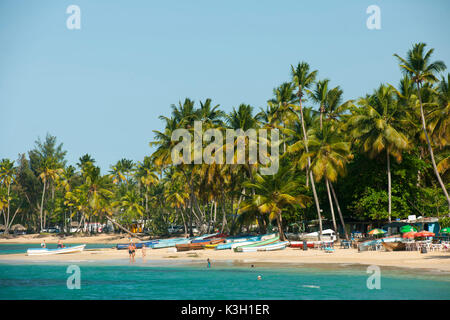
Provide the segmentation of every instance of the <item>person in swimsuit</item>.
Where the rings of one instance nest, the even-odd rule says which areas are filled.
[[[207,267],[210,268],[211,267],[211,263],[209,257],[207,260]]]
[[[57,248],[64,248],[64,245],[63,245],[61,240],[58,240]]]
[[[146,256],[146,246],[144,243],[142,246],[142,256],[144,260]]]
[[[129,247],[128,245],[129,252],[130,262],[134,262],[135,252],[136,247],[135,246],[132,241],[131,243],[130,241]]]
[[[44,239],[43,242],[42,241],[41,246],[42,248],[46,248],[46,243]]]

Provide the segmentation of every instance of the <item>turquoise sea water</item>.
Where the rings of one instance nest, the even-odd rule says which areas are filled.
[[[366,285],[368,275],[365,267],[338,265],[331,267],[316,267],[306,266],[292,267],[236,266],[231,263],[220,265],[213,264],[212,268],[206,268],[206,264],[190,265],[173,264],[169,265],[159,265],[151,263],[129,265],[125,262],[78,262],[81,273],[81,289],[68,290],[66,282],[70,274],[66,273],[68,265],[78,263],[75,261],[56,264],[37,263],[30,264],[0,262],[0,299],[170,299],[229,299],[234,300],[257,299],[425,299],[450,299],[450,274],[434,273],[427,271],[407,271],[381,268],[381,290],[369,290]],[[257,281],[257,275],[261,275],[262,279]]]

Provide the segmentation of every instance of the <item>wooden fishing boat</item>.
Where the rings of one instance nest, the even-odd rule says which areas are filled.
[[[234,241],[229,241],[231,240],[227,239],[226,242],[227,243],[219,244],[214,248],[217,250],[231,249],[233,245],[235,245],[242,244],[240,245],[250,244],[261,240],[261,237],[251,237],[247,238],[237,238],[232,240]]]
[[[27,251],[27,255],[31,256],[32,255],[46,255],[59,254],[74,253],[83,251],[86,245],[84,244],[82,245],[62,248],[52,249],[44,248],[32,249],[28,249]]]
[[[158,243],[154,244],[153,244],[149,247],[153,249],[166,248],[174,247],[178,244],[189,244],[190,242],[190,240],[189,239],[181,238],[180,239],[176,239],[172,241],[162,241]]]
[[[211,239],[196,240],[192,240],[191,243],[201,243],[206,245],[209,244],[216,244],[225,242],[225,239],[221,238],[209,238]]]
[[[249,244],[244,243],[233,245],[232,247],[235,252],[239,252],[237,251],[241,249],[239,248],[250,247],[257,247],[266,245],[274,243],[279,241],[279,236],[276,236],[276,237],[268,239],[269,240],[259,241],[253,242]]]
[[[371,246],[379,244],[388,243],[402,242],[403,238],[397,235],[393,235],[395,236],[390,236],[378,239],[370,240],[365,241],[358,244],[358,250],[361,251],[368,251]]]
[[[209,239],[208,241],[204,242],[198,242],[192,243],[194,242],[184,244],[180,244],[174,245],[177,249],[177,251],[199,250],[204,249],[208,244],[208,246],[212,246],[220,244],[225,242],[225,239],[221,238],[219,239]]]
[[[406,249],[406,246],[404,242],[382,242],[382,244],[386,251],[402,251]]]
[[[211,249],[215,249],[218,245],[226,242],[226,240],[224,239],[212,239],[209,243],[205,244],[205,248]]]
[[[197,250],[201,250],[204,249],[205,245],[204,243],[187,243],[185,244],[177,244],[175,245],[176,249],[178,252],[183,251]]]
[[[303,249],[303,241],[291,241],[288,247],[297,248]],[[314,248],[314,241],[307,241],[307,248]]]

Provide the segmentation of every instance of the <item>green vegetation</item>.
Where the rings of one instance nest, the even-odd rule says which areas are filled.
[[[410,215],[437,216],[447,225],[450,218],[450,199],[447,191],[450,186],[450,135],[449,76],[439,75],[446,68],[444,62],[432,60],[433,49],[427,51],[421,42],[408,51],[405,58],[395,55],[404,74],[398,86],[383,84],[367,96],[343,102],[343,90],[328,79],[317,80],[318,72],[304,62],[291,66],[292,78],[275,89],[265,108],[257,112],[251,105],[241,104],[227,114],[209,99],[197,105],[189,98],[172,107],[171,117],[159,116],[166,126],[162,132],[154,131],[154,139],[150,144],[156,150],[140,162],[123,159],[112,165],[108,173],[102,174],[91,155],[83,155],[75,167],[65,163],[66,152],[53,136],[47,135],[45,141],[37,140],[34,148],[14,161],[3,159],[0,164],[0,201],[1,221],[7,234],[13,224],[20,223],[37,232],[54,225],[69,227],[68,222],[111,222],[117,229],[132,233],[131,225],[138,220],[146,220],[146,227],[154,235],[164,235],[171,224],[183,225],[186,233],[193,234],[193,225],[202,233],[218,229],[224,232],[236,233],[255,225],[263,233],[275,226],[301,225],[304,220],[317,220],[321,231],[324,219],[330,220],[335,231],[348,220],[390,220]],[[171,151],[176,142],[171,140],[172,133],[180,127],[193,131],[195,121],[202,121],[204,129],[240,129],[277,128],[280,132],[280,168],[275,175],[262,176],[259,172],[260,163],[226,164],[172,164]],[[222,152],[235,145],[226,145],[215,152]]]

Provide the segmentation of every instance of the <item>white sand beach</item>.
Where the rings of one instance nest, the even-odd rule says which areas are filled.
[[[359,252],[355,249],[337,249],[332,253],[327,253],[323,250],[311,249],[304,251],[297,248],[287,248],[283,250],[266,252],[236,252],[229,250],[217,250],[209,249],[181,252],[176,252],[175,248],[164,248],[162,249],[146,249],[146,260],[171,261],[204,261],[208,258],[213,262],[220,262],[231,261],[238,263],[256,264],[260,263],[293,264],[356,264],[421,269],[432,269],[450,272],[450,252],[430,252],[423,254],[418,251],[398,251],[394,252],[376,251]],[[0,255],[0,261],[4,263],[17,260],[34,262],[45,261],[51,262],[77,260],[92,260],[97,261],[118,260],[129,261],[128,250],[106,249],[89,249],[82,252],[60,255],[36,256],[28,256],[24,253],[16,254]],[[63,239],[65,243],[108,243],[115,244],[128,242],[127,236],[122,237],[106,235],[91,237],[67,237]],[[0,243],[40,243],[44,238],[48,244],[57,243],[58,237],[37,238],[30,235],[26,235],[13,239],[0,239]],[[142,262],[142,253],[139,248],[136,252],[136,263]]]

